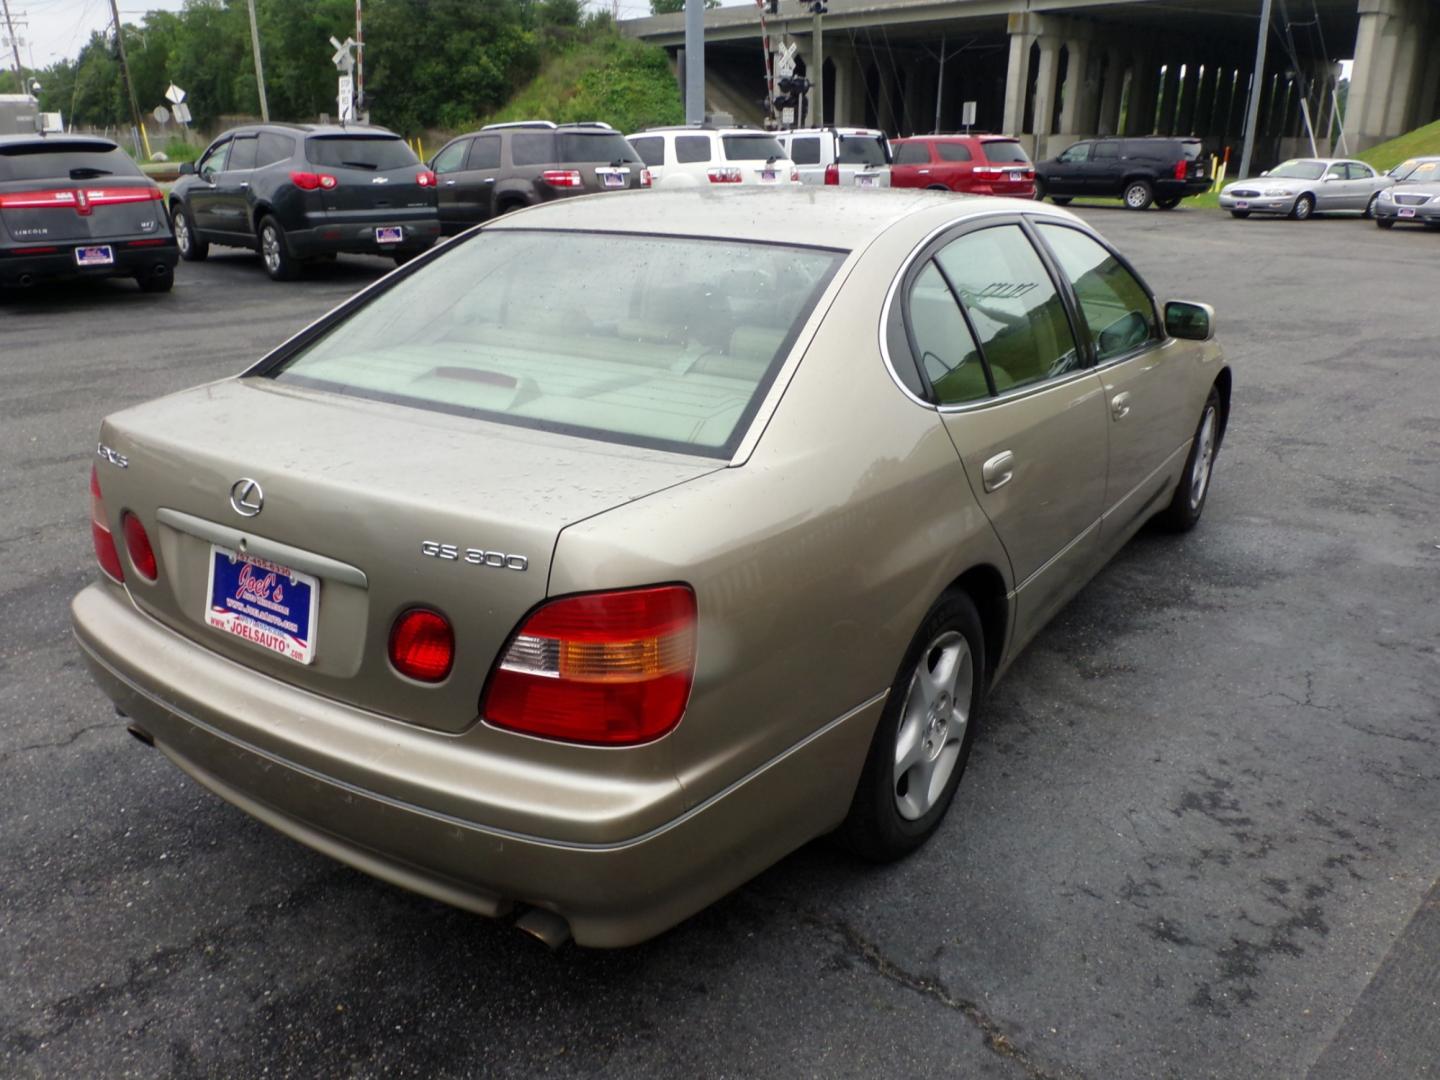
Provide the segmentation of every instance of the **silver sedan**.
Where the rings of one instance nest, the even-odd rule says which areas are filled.
[[[1383,229],[1390,229],[1397,223],[1414,222],[1432,228],[1440,227],[1440,168],[1423,174],[1425,179],[1404,182],[1381,192],[1374,209],[1374,216],[1377,226]]]
[[[1256,178],[1240,180],[1226,186],[1220,194],[1220,205],[1237,218],[1247,218],[1252,213],[1274,214],[1305,220],[1317,212],[1352,211],[1371,217],[1381,191],[1393,185],[1394,181],[1363,162],[1347,159],[1310,158],[1289,160]]]

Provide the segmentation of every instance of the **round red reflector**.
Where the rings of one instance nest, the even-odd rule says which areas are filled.
[[[158,570],[156,558],[147,533],[139,519],[132,512],[126,511],[122,516],[122,530],[131,563],[142,577],[152,582],[158,579]]]
[[[454,634],[451,625],[444,616],[430,609],[414,608],[403,613],[395,622],[389,638],[389,654],[391,662],[400,673],[416,680],[428,682],[439,682],[448,676],[454,661]]]

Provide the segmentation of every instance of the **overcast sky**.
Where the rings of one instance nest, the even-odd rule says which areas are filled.
[[[93,31],[106,29],[111,21],[108,0],[9,0],[12,14],[18,20],[24,18],[29,28],[17,26],[17,35],[27,43],[21,50],[21,58],[26,67],[47,67],[62,59],[76,56]],[[138,24],[147,10],[177,10],[183,6],[183,0],[119,0],[122,20]],[[617,0],[621,18],[649,15],[649,0]],[[613,5],[607,0],[587,0],[587,7],[610,9]],[[7,49],[0,65],[7,69],[14,65]],[[722,0],[722,4],[753,4],[755,0]],[[0,38],[8,36],[0,25]]]

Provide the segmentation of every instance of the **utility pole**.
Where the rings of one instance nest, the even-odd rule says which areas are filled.
[[[255,67],[262,121],[269,123],[269,116],[256,11],[255,0],[248,0],[249,18]]]
[[[19,87],[18,92],[22,94],[26,93],[24,82],[24,76],[20,57],[19,40],[16,35],[14,22],[11,15],[8,0],[0,0],[3,5],[4,14],[7,28],[14,55],[14,59],[17,82]]]
[[[1255,65],[1250,90],[1239,177],[1244,178],[1250,174],[1262,88],[1264,84],[1264,72],[1267,46],[1271,17],[1272,0],[1263,0],[1257,41]]]
[[[362,0],[355,0],[355,19],[356,63],[355,86],[355,110],[357,119],[364,121],[366,109],[365,102],[363,76],[363,53],[364,45],[362,19]]]
[[[687,124],[702,124],[705,119],[705,101],[704,14],[704,0],[685,0],[685,112]]]
[[[826,10],[825,3],[818,1],[812,4],[812,54],[814,71],[812,75],[807,64],[807,73],[810,77],[813,106],[811,110],[812,117],[806,119],[809,126],[818,127],[825,127],[824,104],[824,59],[822,17]]]
[[[127,90],[133,126],[133,136],[138,156],[141,150],[140,140],[142,128],[138,104],[129,70],[117,0],[110,0],[121,69]]]

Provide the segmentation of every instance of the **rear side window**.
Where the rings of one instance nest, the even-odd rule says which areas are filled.
[[[842,135],[839,139],[837,161],[842,164],[855,164],[869,166],[880,166],[889,163],[888,144],[883,136],[874,136]]]
[[[257,160],[257,139],[253,136],[237,137],[233,142],[230,156],[227,167],[228,171],[245,170],[250,170],[254,168]]]
[[[797,165],[812,165],[820,163],[820,141],[818,137],[796,137],[791,140],[790,147],[790,158]]]
[[[1078,369],[1084,360],[1075,342],[1061,297],[1034,247],[1018,225],[1005,225],[982,229],[961,237],[940,250],[935,259],[964,303],[998,392],[1043,382]]]
[[[1104,142],[1093,145],[1093,161],[1106,161],[1117,160],[1120,156],[1120,145],[1113,142]]]
[[[903,143],[898,145],[895,150],[894,163],[907,165],[929,163],[931,159],[928,144],[920,142],[918,143]]]
[[[14,144],[0,147],[0,181],[23,181],[59,179],[88,179],[112,175],[132,177],[143,175],[131,158],[116,146],[92,140],[47,139],[43,142]]]
[[[711,143],[708,136],[676,136],[675,141],[675,150],[677,163],[692,163],[707,162],[711,160]]]
[[[753,134],[721,136],[725,159],[729,161],[762,161],[785,158],[785,153],[773,135]]]
[[[397,137],[388,137],[364,135],[349,135],[331,136],[309,137],[306,141],[306,157],[312,164],[331,167],[346,167],[378,171],[401,168],[418,164],[418,159],[404,141]]]
[[[554,135],[548,133],[517,133],[511,136],[510,149],[512,163],[516,166],[548,165],[556,163]]]
[[[289,160],[293,155],[295,148],[295,140],[289,136],[263,131],[258,137],[256,167],[261,168],[277,163]]]
[[[989,162],[997,164],[1029,164],[1030,160],[1019,142],[1006,140],[987,140],[982,143],[982,151],[984,156]]]
[[[1125,354],[1159,338],[1158,322],[1151,297],[1143,285],[1114,255],[1093,239],[1078,230],[1057,225],[1039,224],[1039,231],[1051,249],[1065,276],[1072,284],[1099,362]]]
[[[274,378],[327,390],[613,442],[722,457],[731,455],[801,327],[844,255],[834,250],[657,236],[503,229],[454,243],[448,254],[379,292],[270,372]]]
[[[1159,140],[1133,140],[1123,143],[1123,156],[1130,158],[1148,160],[1174,160],[1180,157],[1177,146],[1173,143]]]
[[[633,137],[629,140],[630,144],[636,151],[647,166],[657,167],[665,165],[664,150],[664,137],[650,136],[648,137]]]
[[[501,137],[497,135],[483,135],[475,138],[472,142],[465,167],[470,170],[499,169],[501,162]]]
[[[955,295],[932,259],[916,278],[909,296],[908,310],[910,331],[921,366],[939,404],[958,404],[986,397],[990,393],[978,347],[965,321]]]
[[[562,132],[556,136],[559,162],[581,164],[640,163],[640,158],[622,134],[611,132],[581,134],[577,133]]]
[[[940,160],[947,162],[970,162],[973,158],[970,150],[967,145],[956,143],[942,143],[936,145]]]

